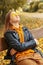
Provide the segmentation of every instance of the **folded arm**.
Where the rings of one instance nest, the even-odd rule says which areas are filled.
[[[4,36],[6,40],[8,43],[9,47],[15,49],[17,51],[23,51],[27,49],[34,48],[36,45],[36,43],[34,39],[32,39],[29,41],[22,43],[20,43],[17,39],[13,37],[12,33],[8,32],[6,32]]]
[[[22,43],[21,43],[14,37],[13,36],[11,32],[6,32],[4,36],[6,40],[7,41],[10,48],[12,49],[12,48],[16,50],[17,51],[23,51],[27,49],[30,49],[36,47],[36,43],[34,39],[32,39],[29,41]],[[31,36],[31,38],[32,38],[32,37]]]

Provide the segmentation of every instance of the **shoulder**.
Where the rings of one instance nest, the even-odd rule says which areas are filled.
[[[29,33],[29,31],[28,27],[24,26],[22,27],[24,31],[28,31]]]
[[[27,28],[29,27],[23,26],[23,31],[28,33],[28,34],[32,35],[31,31]]]
[[[4,33],[4,37],[6,35],[12,35],[13,33],[16,34],[16,33],[15,29],[14,31],[12,30],[8,30]]]
[[[16,31],[14,30],[8,30],[4,33],[16,33]]]

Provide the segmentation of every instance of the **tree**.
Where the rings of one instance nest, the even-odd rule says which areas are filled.
[[[27,0],[0,0],[1,3],[1,5],[0,5],[1,8],[0,9],[2,11],[2,21],[4,21],[6,13],[9,11],[10,9],[14,8],[16,10],[18,7],[22,7],[27,2]],[[2,6],[2,7],[1,6]]]

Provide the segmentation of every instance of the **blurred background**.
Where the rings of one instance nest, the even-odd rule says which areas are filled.
[[[14,8],[14,10],[20,12],[21,14],[20,14],[20,17],[21,17],[21,23],[24,23],[24,25],[27,25],[30,29],[38,28],[38,27],[43,26],[43,0],[0,0],[0,29],[2,32],[3,24],[5,23],[5,17],[7,12],[11,9]],[[36,25],[34,25],[36,23]],[[24,22],[25,22],[25,23]],[[2,33],[3,34],[3,33]],[[0,36],[1,36],[1,35]]]

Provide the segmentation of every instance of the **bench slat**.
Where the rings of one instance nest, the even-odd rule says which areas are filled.
[[[0,38],[0,51],[6,50],[8,47],[6,42],[5,44],[4,38]]]

